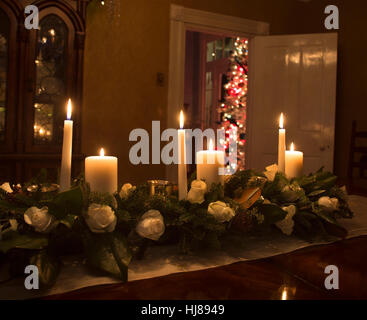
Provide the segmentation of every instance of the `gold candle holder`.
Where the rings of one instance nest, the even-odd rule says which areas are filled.
[[[55,192],[59,191],[60,188],[58,184],[52,183],[53,184],[49,184],[45,183],[47,184],[37,184],[29,185],[26,189],[28,192],[33,193],[39,191],[43,193],[50,192]]]
[[[170,182],[165,180],[148,180],[148,182],[150,189],[149,188],[150,195],[161,195],[168,196],[172,194],[174,184]]]

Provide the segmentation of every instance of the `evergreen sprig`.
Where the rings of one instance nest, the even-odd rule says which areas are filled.
[[[296,211],[294,218],[294,234],[311,241],[321,237],[326,238],[331,236],[346,237],[346,230],[338,224],[338,218],[351,218],[353,214],[349,207],[346,192],[336,185],[336,176],[320,168],[316,173],[289,180],[285,175],[278,172],[271,180],[263,174],[250,170],[238,171],[227,180],[224,187],[220,184],[211,186],[202,203],[191,203],[185,200],[178,201],[176,193],[168,196],[163,194],[150,195],[148,183],[140,184],[124,198],[114,195],[92,192],[82,177],[76,181],[70,190],[58,193],[47,187],[46,183],[33,184],[46,179],[42,176],[21,187],[13,188],[14,192],[10,193],[0,189],[0,252],[10,263],[12,272],[17,275],[14,270],[21,270],[21,266],[33,262],[40,266],[42,286],[46,287],[53,284],[59,271],[60,255],[80,253],[85,256],[90,266],[126,281],[128,265],[132,258],[141,258],[146,248],[151,245],[177,244],[182,253],[186,253],[210,248],[217,249],[234,239],[242,245],[246,245],[246,235],[252,232],[263,234],[269,233],[275,224],[287,216],[287,207],[294,206]],[[111,207],[117,218],[115,231],[105,234],[92,233],[85,220],[85,215],[92,202]],[[164,235],[157,241],[142,238],[134,231],[144,213],[151,209],[158,210],[163,217],[166,229]],[[47,234],[38,233],[24,221],[24,211],[33,206],[40,208],[47,207],[55,222],[55,227]],[[235,211],[235,217],[229,222],[219,222],[207,212],[209,204],[217,201],[225,202]],[[243,206],[238,200],[249,188],[260,191],[250,193],[254,198],[250,207]],[[338,207],[331,210],[323,206],[318,199],[322,197],[337,198]]]

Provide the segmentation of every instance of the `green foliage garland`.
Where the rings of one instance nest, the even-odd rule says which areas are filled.
[[[336,176],[321,169],[314,174],[289,180],[281,173],[277,172],[271,180],[267,175],[250,170],[239,171],[228,179],[223,189],[222,185],[213,185],[205,195],[205,201],[201,204],[178,200],[177,192],[169,196],[163,195],[150,195],[148,184],[139,185],[122,199],[118,194],[113,195],[93,193],[83,179],[78,179],[70,190],[59,193],[45,184],[33,181],[33,185],[15,186],[12,193],[0,189],[0,263],[8,263],[11,277],[24,276],[24,265],[33,264],[39,266],[40,280],[42,287],[48,287],[54,284],[60,269],[60,257],[70,254],[80,254],[84,255],[90,267],[127,281],[128,265],[132,259],[141,259],[146,248],[152,245],[176,244],[182,253],[186,253],[208,249],[219,249],[229,239],[244,243],[247,236],[252,233],[263,234],[275,231],[280,232],[274,225],[287,217],[286,207],[295,206],[293,234],[309,241],[332,236],[346,237],[346,230],[338,224],[337,218],[351,218],[353,215],[348,205],[346,192],[336,185]],[[94,233],[86,222],[85,215],[91,203],[107,206],[112,209],[117,221],[113,232]],[[153,209],[159,211],[164,218],[165,232],[157,241],[143,238],[136,232],[136,226],[145,212]],[[37,232],[34,228],[25,222],[24,214],[30,207],[45,208],[52,217],[52,229],[46,233]],[[218,222],[213,215],[208,214],[208,204],[221,200],[228,204],[236,214],[230,222]],[[237,200],[250,188],[261,188],[261,195],[248,208]],[[332,199],[338,205],[331,209],[321,204],[320,197],[326,200]]]

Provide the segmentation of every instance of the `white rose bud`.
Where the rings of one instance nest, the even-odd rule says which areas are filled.
[[[286,235],[291,235],[293,231],[294,225],[293,217],[296,213],[296,207],[293,205],[289,205],[291,206],[283,207],[282,206],[282,210],[286,211],[287,213],[286,217],[282,220],[275,223],[276,226]]]
[[[188,194],[187,199],[190,203],[196,203],[200,204],[204,202],[205,198],[205,194],[207,191],[207,186],[205,182],[201,180],[193,180],[191,184],[191,188]]]
[[[157,241],[164,233],[165,231],[165,226],[163,217],[159,211],[157,210],[150,210],[145,213],[142,216],[139,222],[136,227],[136,232],[142,237],[146,238]]]
[[[338,210],[339,204],[338,199],[336,198],[332,198],[325,196],[318,198],[318,205],[324,209],[325,210],[330,212]]]
[[[130,193],[136,189],[136,187],[129,183],[125,183],[122,187],[119,193],[121,199],[126,199],[128,197]]]
[[[11,230],[13,231],[17,231],[18,225],[18,223],[16,219],[9,219],[10,227]]]
[[[208,209],[208,213],[214,216],[215,219],[219,222],[223,222],[230,221],[235,215],[235,214],[234,210],[225,203],[221,201],[217,201],[209,204]]]
[[[97,204],[93,203],[88,207],[88,211],[85,215],[85,220],[88,226],[92,232],[96,233],[100,233],[113,232],[115,228],[117,221],[116,215],[110,206]]]
[[[12,188],[11,188],[9,183],[7,182],[6,182],[1,185],[0,186],[1,189],[8,193],[12,193],[13,192]]]
[[[34,227],[35,231],[42,233],[47,233],[51,230],[54,225],[54,221],[55,221],[54,217],[50,214],[48,213],[48,209],[47,207],[43,207],[40,209],[36,207],[31,207],[25,211],[24,216],[24,221],[29,225],[33,227]]]
[[[347,202],[348,202],[348,194],[346,186],[345,185],[341,187],[340,190],[342,193],[342,198],[341,196],[342,200],[343,200]]]
[[[268,166],[264,169],[266,169],[264,173],[264,174],[269,181],[273,181],[277,172],[278,172],[278,166],[277,164],[273,164],[273,165]]]

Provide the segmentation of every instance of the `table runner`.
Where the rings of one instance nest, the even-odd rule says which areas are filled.
[[[129,266],[128,280],[130,281],[153,278],[174,273],[194,271],[226,265],[236,262],[254,260],[291,252],[303,248],[323,244],[331,243],[340,240],[336,239],[325,241],[321,241],[310,243],[292,236],[288,237],[283,235],[279,232],[266,237],[250,237],[244,248],[230,248],[220,251],[211,251],[195,255],[185,255],[177,254],[177,246],[152,247],[148,249],[143,260],[135,260]],[[0,299],[24,299],[63,293],[90,286],[105,284],[119,283],[119,280],[104,276],[98,276],[87,269],[83,261],[76,257],[68,257],[63,260],[63,267],[54,286],[48,290],[26,290],[23,283],[25,279],[16,279],[0,286]],[[354,219],[344,219],[339,221],[348,231],[347,239],[367,234],[367,198],[354,195],[349,196],[350,206],[355,215]]]

